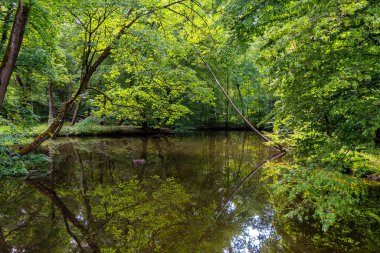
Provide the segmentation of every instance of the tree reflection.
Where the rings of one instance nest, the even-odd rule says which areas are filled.
[[[251,135],[238,135],[211,134],[201,137],[185,137],[108,139],[77,139],[52,142],[48,146],[50,155],[53,161],[50,167],[50,175],[43,179],[28,179],[23,182],[2,180],[0,191],[0,252],[155,252],[260,252],[297,251],[298,245],[309,245],[313,238],[300,235],[297,230],[303,231],[303,224],[292,225],[280,219],[280,214],[275,215],[265,181],[261,180],[259,166],[275,154],[274,150],[266,148]],[[144,158],[149,162],[142,166],[134,166],[132,160]],[[315,245],[308,248],[308,252],[318,252]],[[292,238],[297,238],[304,241],[292,241]]]
[[[196,250],[221,251],[227,246],[234,235],[240,232],[242,219],[238,218],[232,213],[225,213],[215,223],[215,217],[227,196],[242,177],[248,174],[252,160],[246,145],[240,146],[241,140],[239,136],[212,135],[205,138],[187,138],[184,143],[182,136],[173,139],[165,138],[134,138],[122,140],[108,139],[81,141],[67,139],[59,143],[51,142],[48,147],[53,162],[50,166],[50,176],[42,180],[27,179],[22,188],[35,190],[33,194],[28,196],[31,202],[35,201],[46,215],[40,220],[46,222],[48,217],[59,231],[55,239],[61,241],[67,251],[91,252],[114,251],[126,252],[131,251],[150,252],[154,250],[168,252],[187,252]],[[3,240],[19,251],[25,250],[30,244],[43,241],[27,235],[22,243],[21,236],[35,229],[45,234],[51,234],[52,226],[42,226],[30,220],[24,229],[10,232],[14,237],[7,237]],[[142,158],[150,161],[142,167],[133,166],[131,161]],[[19,202],[13,204],[18,208],[28,202],[21,198]],[[49,252],[46,247],[39,245],[38,252]],[[202,235],[209,229],[211,223],[213,227],[203,240]],[[237,212],[244,209],[244,204],[238,204]],[[6,229],[9,233],[10,225],[4,223]]]

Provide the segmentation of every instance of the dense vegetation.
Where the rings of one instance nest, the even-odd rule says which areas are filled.
[[[380,164],[378,143],[380,135],[380,2],[375,0],[318,1],[314,0],[284,1],[237,0],[231,1],[189,1],[121,0],[115,1],[51,0],[2,0],[0,4],[0,52],[3,60],[0,69],[0,141],[0,175],[26,175],[28,167],[47,158],[32,153],[40,144],[64,131],[82,133],[100,126],[140,126],[144,129],[166,127],[181,132],[202,128],[230,127],[244,126],[216,86],[212,76],[204,66],[200,56],[208,62],[228,95],[247,118],[262,129],[273,130],[272,138],[289,152],[288,162],[276,165],[267,175],[275,179],[272,191],[277,212],[291,219],[313,219],[319,221],[323,230],[334,228],[338,222],[369,218],[367,222],[371,224],[380,220],[378,210],[359,211],[354,208],[366,201],[367,187],[362,178],[379,180]]]

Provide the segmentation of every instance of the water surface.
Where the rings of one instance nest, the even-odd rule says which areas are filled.
[[[269,181],[262,178],[262,170],[256,170],[261,164],[277,154],[277,150],[265,146],[256,135],[246,132],[211,132],[188,136],[173,136],[137,138],[64,138],[52,141],[45,147],[53,162],[44,169],[50,173],[44,179],[12,180],[1,180],[0,201],[0,252],[199,252],[332,252],[351,251],[347,248],[337,248],[333,240],[323,247],[312,242],[316,235],[322,238],[328,236],[318,231],[308,237],[290,231],[311,231],[306,224],[299,224],[292,230],[291,224],[282,224],[275,214],[274,208],[270,200]],[[243,185],[238,186],[249,176]]]

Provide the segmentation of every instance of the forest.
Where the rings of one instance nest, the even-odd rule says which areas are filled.
[[[13,252],[378,252],[380,245],[380,2],[376,0],[111,0],[0,0],[0,253]]]

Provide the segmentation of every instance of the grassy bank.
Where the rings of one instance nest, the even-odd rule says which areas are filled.
[[[168,128],[149,129],[142,129],[141,127],[131,126],[123,126],[101,125],[93,123],[79,123],[73,126],[67,123],[62,128],[58,136],[61,137],[84,136],[134,136],[143,135],[166,134],[170,134],[171,132]],[[32,129],[33,135],[37,135],[43,132],[47,128],[47,124],[41,124]]]

